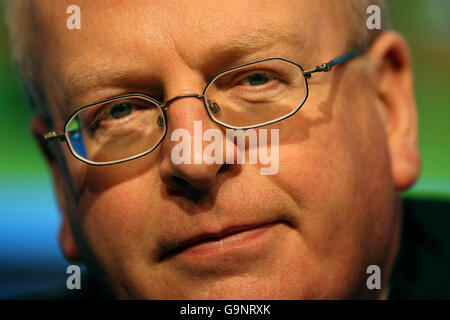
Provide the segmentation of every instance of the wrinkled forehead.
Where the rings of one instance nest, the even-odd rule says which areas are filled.
[[[60,83],[71,96],[82,90],[83,85],[91,85],[90,78],[96,78],[105,71],[115,70],[109,77],[120,79],[127,73],[121,67],[137,71],[150,64],[161,74],[177,72],[171,69],[176,60],[182,60],[188,68],[193,70],[214,69],[214,64],[220,66],[224,59],[238,58],[242,55],[254,53],[271,46],[283,44],[298,48],[304,56],[302,63],[319,63],[320,56],[313,60],[310,56],[317,53],[322,46],[334,53],[333,47],[343,45],[344,39],[335,36],[342,20],[337,15],[335,6],[329,1],[306,1],[298,0],[260,1],[243,0],[239,1],[209,0],[173,1],[145,1],[141,0],[129,1],[76,1],[80,11],[80,29],[68,29],[66,24],[71,15],[67,10],[73,1],[59,1],[45,0],[34,3],[35,19],[40,31],[39,37],[45,45],[42,49],[42,63],[45,67],[47,80]]]
[[[54,49],[64,49],[66,54],[78,55],[91,50],[110,49],[125,43],[131,50],[138,49],[145,44],[152,43],[153,51],[157,52],[169,48],[176,48],[179,54],[187,57],[192,56],[191,52],[200,53],[204,51],[211,54],[210,49],[233,42],[235,47],[251,45],[258,41],[267,42],[268,38],[277,38],[281,41],[287,38],[299,41],[323,40],[329,30],[334,30],[333,36],[326,39],[332,42],[340,23],[334,2],[324,1],[281,0],[277,1],[224,0],[152,1],[137,0],[131,1],[91,1],[87,0],[77,1],[80,11],[81,30],[69,30],[65,24],[71,15],[67,10],[74,2],[69,0],[61,1],[44,0],[34,3],[35,19],[41,32],[38,37],[45,39],[47,44]],[[192,59],[192,65],[201,58],[195,55]],[[146,50],[152,49],[146,46]]]

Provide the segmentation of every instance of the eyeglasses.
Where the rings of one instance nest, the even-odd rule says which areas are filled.
[[[52,131],[45,134],[43,139],[47,142],[54,140],[65,141],[73,156],[86,163],[93,165],[111,165],[135,159],[150,153],[158,147],[166,136],[168,127],[167,110],[168,106],[177,99],[189,97],[202,99],[206,110],[212,121],[226,128],[244,130],[272,124],[283,120],[295,114],[305,102],[308,96],[308,80],[315,72],[328,72],[336,65],[352,58],[363,50],[359,49],[349,52],[327,63],[320,64],[311,70],[305,71],[299,64],[283,58],[274,57],[248,63],[227,69],[217,74],[209,81],[201,94],[185,94],[177,96],[161,104],[155,99],[142,94],[126,94],[82,107],[72,114],[65,124],[63,134]]]

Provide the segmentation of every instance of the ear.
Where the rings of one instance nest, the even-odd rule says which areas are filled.
[[[408,46],[403,37],[397,33],[388,31],[381,34],[374,42],[369,51],[369,56],[371,60],[374,74],[375,85],[377,92],[378,102],[385,121],[391,160],[391,169],[396,190],[401,191],[413,185],[419,176],[420,168],[420,159],[417,133],[418,129],[416,108],[414,94],[411,58]]]
[[[70,261],[77,261],[81,260],[70,226],[68,218],[68,213],[66,199],[63,191],[64,185],[63,175],[57,160],[57,148],[52,146],[52,144],[57,142],[46,143],[43,138],[43,135],[48,132],[49,126],[46,121],[38,117],[33,117],[31,121],[31,129],[35,138],[37,141],[46,159],[52,174],[54,185],[56,189],[58,201],[63,214],[62,220],[63,219],[60,231],[60,244],[65,257]]]

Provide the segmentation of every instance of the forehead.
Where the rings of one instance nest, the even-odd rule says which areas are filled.
[[[248,0],[238,1],[207,0],[197,1],[107,1],[78,1],[81,13],[81,30],[68,30],[65,26],[66,19],[70,16],[65,11],[71,5],[70,1],[43,1],[43,5],[35,6],[38,24],[43,25],[41,36],[47,37],[60,46],[72,52],[79,53],[102,48],[112,49],[123,44],[130,45],[129,50],[138,49],[151,42],[153,47],[146,46],[146,50],[160,51],[166,48],[175,48],[183,54],[185,50],[197,50],[206,49],[215,44],[234,38],[238,39],[245,35],[265,34],[278,31],[283,34],[305,31],[314,32],[317,28],[310,28],[316,19],[310,19],[316,5],[304,6],[302,1],[280,0],[276,2],[260,0],[256,3]]]
[[[45,0],[34,8],[41,32],[40,37],[45,40],[46,46],[42,62],[46,67],[46,77],[60,80],[64,91],[77,91],[77,85],[88,85],[102,77],[118,80],[127,77],[127,70],[142,78],[147,76],[142,74],[142,69],[153,70],[153,74],[177,74],[178,61],[182,61],[187,69],[202,71],[213,64],[220,66],[223,60],[236,58],[249,52],[257,54],[261,49],[284,43],[302,50],[306,59],[313,50],[318,51],[321,44],[327,42],[327,50],[332,50],[334,38],[330,37],[339,20],[334,15],[332,2],[292,0],[269,1],[261,0],[256,2],[248,0],[232,1],[217,0],[163,1],[86,1],[77,1],[81,15],[81,30],[67,30],[66,21],[70,15],[65,11],[73,2]]]

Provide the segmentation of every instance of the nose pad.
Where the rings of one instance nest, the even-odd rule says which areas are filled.
[[[160,115],[159,117],[158,115],[157,124],[160,126],[164,126],[164,120],[162,115]]]
[[[209,110],[213,113],[217,113],[221,110],[220,109],[219,105],[215,102],[212,101],[208,99],[207,102],[208,102],[208,106]]]

